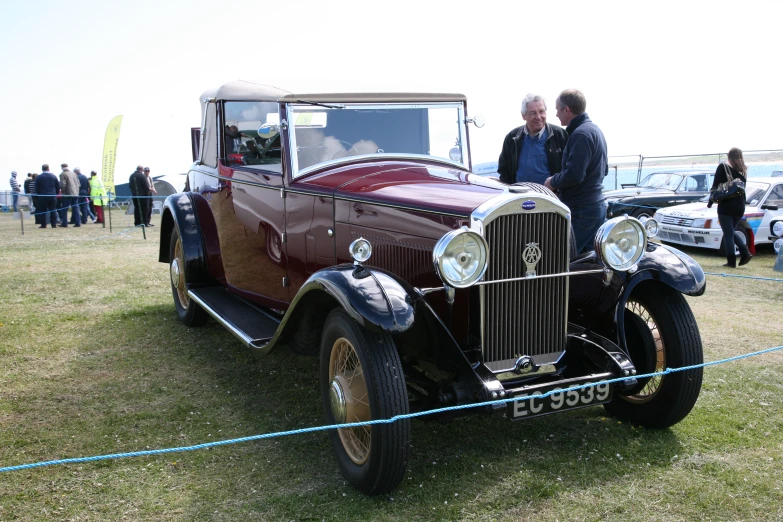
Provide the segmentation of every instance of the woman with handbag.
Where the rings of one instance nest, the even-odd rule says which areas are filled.
[[[717,168],[710,194],[708,208],[713,206],[714,201],[718,203],[717,213],[719,223],[723,233],[723,241],[727,259],[726,267],[736,268],[735,243],[741,254],[739,265],[745,265],[751,260],[752,256],[745,242],[741,240],[735,240],[735,229],[745,213],[745,186],[747,171],[742,152],[739,148],[731,148],[728,154],[728,162],[720,164]]]

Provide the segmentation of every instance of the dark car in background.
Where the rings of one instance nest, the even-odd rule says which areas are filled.
[[[663,170],[646,175],[638,185],[628,185],[624,184],[622,189],[606,191],[605,195],[607,204],[607,218],[624,215],[640,218],[648,218],[653,216],[658,209],[697,201],[709,193],[716,168],[704,169],[675,169]]]
[[[533,184],[506,185],[471,172],[467,100],[461,94],[297,94],[246,82],[232,82],[202,95],[202,125],[184,192],[167,197],[162,215],[159,260],[168,264],[175,311],[183,324],[197,327],[211,316],[260,356],[282,346],[296,354],[310,355],[319,369],[321,401],[326,425],[379,421],[414,412],[436,411],[429,417],[445,421],[461,415],[498,413],[514,421],[600,404],[614,416],[651,428],[667,428],[687,416],[699,396],[703,370],[698,368],[652,377],[643,374],[702,363],[702,345],[696,321],[683,294],[698,296],[705,292],[705,274],[695,261],[676,249],[646,241],[654,229],[629,216],[611,219],[595,234],[595,250],[577,255],[572,249],[571,212],[548,188]],[[368,494],[389,492],[405,475],[410,446],[411,419],[329,430],[338,465],[350,484]],[[272,401],[287,401],[287,390],[282,388]],[[291,385],[303,377],[291,372]]]

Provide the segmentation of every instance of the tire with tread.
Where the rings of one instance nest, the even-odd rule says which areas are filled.
[[[687,302],[681,293],[655,282],[642,283],[632,291],[627,309],[636,314],[637,318],[625,321],[625,328],[631,330],[625,335],[628,341],[650,339],[645,345],[656,349],[655,368],[649,368],[651,361],[649,354],[634,353],[633,347],[629,347],[631,358],[640,373],[650,373],[667,368],[676,368],[704,363],[701,338],[695,318]],[[703,367],[673,373],[650,379],[641,390],[634,390],[632,395],[616,395],[605,407],[610,414],[620,419],[632,422],[648,428],[659,429],[670,427],[685,418],[694,406],[699,396],[703,375]],[[649,328],[648,332],[633,332],[633,328]]]
[[[183,291],[186,292],[186,288],[178,288],[170,278],[170,282],[176,311],[179,321],[190,327],[195,327],[203,325],[209,318],[208,313],[191,299],[187,298]],[[170,266],[175,260],[178,260],[181,270],[184,270],[184,260],[179,232],[175,225],[171,233],[169,254]],[[184,273],[182,279],[187,280]]]
[[[324,324],[321,343],[320,386],[326,422],[330,424],[339,424],[333,415],[330,399],[330,389],[333,377],[329,360],[334,360],[333,351],[338,346],[351,346],[360,365],[360,375],[364,379],[370,419],[346,418],[345,422],[358,422],[364,420],[387,419],[409,412],[406,384],[398,353],[393,340],[389,334],[370,331],[362,327],[346,314],[340,307],[330,312]],[[364,434],[369,433],[369,447],[362,459],[357,459],[355,453],[351,453],[341,437],[349,436],[351,428],[340,430],[330,430],[330,439],[343,476],[355,488],[367,494],[378,494],[387,493],[394,489],[403,478],[407,466],[411,433],[410,418],[391,423],[373,424]]]

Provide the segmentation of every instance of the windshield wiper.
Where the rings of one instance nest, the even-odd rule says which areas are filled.
[[[320,106],[333,109],[344,109],[346,105],[335,105],[327,104],[316,102],[304,100],[296,100],[297,103],[299,103],[311,105]]]

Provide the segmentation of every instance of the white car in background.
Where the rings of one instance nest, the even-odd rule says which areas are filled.
[[[777,254],[783,244],[783,177],[765,177],[763,178],[751,178],[746,185],[746,208],[743,220],[738,228],[744,235],[753,254],[755,245],[772,244]],[[664,242],[719,250],[723,253],[723,235],[718,220],[716,203],[712,208],[707,208],[707,197],[698,202],[659,209],[654,216],[659,225],[658,238]]]

